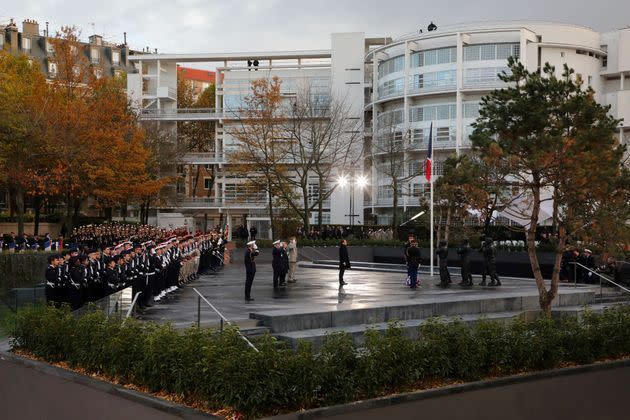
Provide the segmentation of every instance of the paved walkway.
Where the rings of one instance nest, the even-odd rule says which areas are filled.
[[[195,288],[229,319],[234,321],[242,327],[255,326],[255,320],[249,320],[249,313],[280,309],[312,311],[359,308],[369,306],[405,303],[430,300],[451,299],[455,296],[469,297],[483,295],[496,295],[507,292],[529,293],[536,294],[537,290],[533,279],[502,279],[502,287],[481,287],[463,288],[456,285],[461,279],[453,275],[453,285],[446,289],[434,286],[439,282],[439,277],[421,276],[421,287],[414,292],[404,285],[405,275],[401,273],[370,272],[348,270],[344,277],[348,284],[341,291],[338,287],[338,270],[298,267],[296,276],[297,282],[277,291],[273,291],[271,264],[263,259],[258,265],[252,292],[255,302],[244,302],[244,266],[240,264],[241,258],[237,257],[235,264],[226,267],[218,273],[204,276],[184,288],[166,302],[148,309],[141,319],[162,322],[172,322],[175,327],[185,327],[197,322],[197,296],[193,289]],[[217,325],[219,317],[202,301],[201,306],[201,325]],[[474,283],[480,283],[480,277],[474,277]],[[562,290],[573,286],[561,285]]]
[[[142,419],[162,420],[181,419],[181,417],[158,410],[137,402],[118,396],[48,373],[43,373],[31,367],[21,365],[0,354],[0,404],[0,418],[10,420],[81,420]],[[196,418],[208,418],[200,415]]]

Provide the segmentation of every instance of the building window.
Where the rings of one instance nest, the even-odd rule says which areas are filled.
[[[417,52],[411,55],[411,67],[419,67],[442,64],[455,63],[457,59],[456,47],[450,47],[448,48],[444,48]]]
[[[507,67],[484,67],[480,68],[469,68],[464,70],[464,87],[474,87],[493,86],[504,83],[502,82],[498,75],[504,72],[509,75],[512,71]]]
[[[477,102],[465,102],[463,105],[463,118],[472,119],[476,119],[479,115],[480,104]]]
[[[91,51],[91,63],[96,64],[98,64],[100,61],[100,53],[98,49],[96,48],[91,48],[90,53]]]
[[[26,53],[30,53],[31,49],[31,39],[26,37],[22,37],[22,51]]]
[[[400,56],[384,61],[379,64],[378,71],[379,79],[391,73],[403,71],[404,67],[404,56]]]
[[[115,65],[119,65],[120,63],[120,52],[118,51],[112,51],[112,64]]]
[[[593,80],[592,76],[588,75],[590,76],[587,76],[588,80],[588,85],[589,87],[592,86],[592,78]]]
[[[496,60],[505,60],[511,56],[518,59],[520,56],[520,44],[516,43],[509,43],[505,44],[484,44],[465,46],[464,49],[464,61]]]
[[[204,190],[210,190],[212,186],[212,178],[204,178]]]
[[[45,43],[46,47],[46,52],[48,56],[54,56],[55,52],[55,49],[53,44],[50,39],[46,39]]]
[[[445,89],[443,90],[454,89],[456,86],[456,70],[447,70],[445,71],[434,72],[412,75],[410,79],[410,89],[413,91],[432,90],[436,90]]]
[[[49,77],[53,78],[57,76],[57,63],[48,61],[48,71]]]

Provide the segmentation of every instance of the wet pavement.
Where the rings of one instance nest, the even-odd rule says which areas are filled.
[[[439,282],[439,275],[431,278],[427,275],[420,275],[421,287],[414,291],[404,285],[406,275],[402,273],[371,272],[347,270],[344,277],[348,285],[339,290],[337,270],[299,266],[296,275],[297,282],[274,291],[272,283],[272,271],[270,261],[259,262],[252,290],[253,302],[245,302],[244,297],[245,270],[238,257],[235,263],[214,274],[202,276],[177,292],[165,302],[148,309],[138,318],[158,322],[170,322],[178,328],[187,327],[197,322],[198,308],[198,297],[193,288],[195,288],[226,317],[242,327],[253,327],[257,321],[248,319],[251,312],[265,312],[271,310],[301,310],[305,312],[350,309],[372,306],[396,305],[427,301],[451,300],[455,295],[467,300],[476,296],[496,296],[506,293],[536,294],[537,290],[533,279],[503,278],[501,287],[461,287],[456,284],[462,279],[458,276],[452,276],[452,285],[445,289],[434,284]],[[216,326],[219,322],[219,316],[202,300],[200,307],[200,323],[205,326]],[[569,287],[573,290],[573,285],[561,285],[561,290]],[[473,282],[477,284],[482,280],[476,275]]]

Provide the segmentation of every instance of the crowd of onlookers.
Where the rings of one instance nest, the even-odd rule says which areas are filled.
[[[611,257],[606,255],[602,256],[601,261],[597,262],[591,250],[587,248],[581,250],[574,246],[567,245],[563,253],[560,268],[560,280],[564,282],[573,282],[591,284],[599,283],[600,279],[596,273],[605,274],[614,281],[617,281],[623,284],[630,285],[630,268],[628,263],[623,261],[618,261]]]
[[[350,226],[328,225],[324,225],[320,228],[315,225],[306,230],[302,225],[296,229],[295,236],[300,239],[317,240],[326,240],[357,239],[394,240],[394,230],[390,227]],[[242,241],[254,240],[258,239],[258,230],[254,225],[248,229],[245,225],[240,225],[234,228],[233,236]]]
[[[47,233],[43,235],[30,235],[24,234],[20,236],[15,234],[15,232],[11,232],[0,236],[0,252],[5,251],[13,252],[28,251],[53,251],[61,249],[63,241],[62,237],[52,238],[50,234]]]

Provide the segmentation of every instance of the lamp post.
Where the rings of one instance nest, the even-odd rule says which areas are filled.
[[[350,188],[349,213],[345,216],[349,217],[350,225],[352,228],[354,225],[354,218],[361,215],[355,214],[355,202],[354,198],[355,192],[355,185],[359,187],[361,191],[368,185],[368,181],[366,175],[352,175],[350,176],[343,174],[338,177],[337,184],[343,189],[347,184]]]

